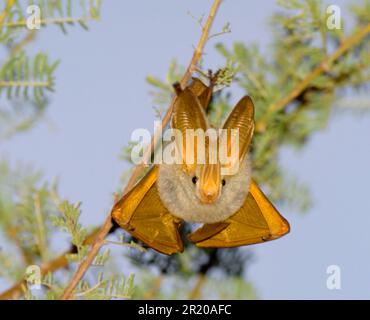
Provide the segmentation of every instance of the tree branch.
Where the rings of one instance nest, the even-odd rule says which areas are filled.
[[[302,93],[314,80],[324,72],[329,70],[332,64],[346,52],[353,47],[359,44],[370,32],[370,23],[363,28],[359,30],[349,37],[343,41],[341,45],[330,55],[323,59],[323,61],[315,68],[283,98],[272,104],[268,107],[264,117],[256,124],[256,132],[265,132],[268,122],[270,116],[276,112],[283,109],[286,106]]]
[[[73,291],[93,261],[95,257],[104,243],[104,239],[109,232],[113,225],[110,213],[105,221],[103,226],[100,230],[89,252],[86,257],[79,266],[66,289],[61,297],[62,300],[67,300],[71,298],[73,294]],[[193,70],[201,58],[203,50],[209,36],[209,32],[214,20],[216,14],[221,3],[221,0],[215,0],[210,10],[208,18],[204,27],[203,27],[201,36],[197,46],[194,52],[190,63],[181,81],[181,86],[184,87],[190,79]],[[144,170],[146,160],[136,167],[124,191],[124,194],[130,190],[135,184],[138,178]],[[157,133],[153,138],[150,147],[145,151],[144,160],[150,159],[154,145],[155,147],[161,136]],[[174,98],[162,122],[162,129],[168,124],[172,114]]]

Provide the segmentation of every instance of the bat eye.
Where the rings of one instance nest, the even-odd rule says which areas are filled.
[[[193,184],[197,184],[195,183],[199,180],[198,179],[195,175],[192,179]]]
[[[222,186],[225,186],[226,182],[225,179],[222,179]]]

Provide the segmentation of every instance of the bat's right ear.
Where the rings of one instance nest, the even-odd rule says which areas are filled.
[[[208,128],[208,123],[204,109],[199,100],[190,87],[187,87],[177,95],[173,106],[172,127],[173,129],[177,129],[181,135],[182,140],[177,139],[178,144],[177,145],[182,158],[182,162],[184,165],[185,171],[189,173],[189,174],[194,172],[196,167],[196,163],[187,163],[186,159],[188,159],[187,152],[192,152],[196,160],[197,148],[197,144],[194,138],[186,142],[187,130],[193,129],[195,133],[196,129],[201,129],[205,132]]]

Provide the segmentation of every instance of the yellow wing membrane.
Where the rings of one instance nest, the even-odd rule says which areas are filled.
[[[223,225],[216,224],[212,225],[206,224],[189,236],[189,240],[194,241],[198,247],[231,247],[254,244],[276,239],[284,235],[289,232],[290,228],[289,224],[278,212],[252,179],[250,191],[242,208],[236,213],[221,224]]]
[[[183,251],[183,244],[179,234],[179,230],[182,220],[171,215],[161,202],[155,182],[157,178],[158,167],[154,166],[149,172],[128,194],[121,198],[114,207],[112,211],[112,217],[121,227],[129,232],[136,238],[140,240],[152,248],[160,252],[168,255]]]

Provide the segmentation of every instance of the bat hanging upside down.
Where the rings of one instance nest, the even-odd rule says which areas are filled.
[[[219,162],[211,164],[209,160],[202,163],[162,164],[154,165],[135,187],[118,201],[112,209],[112,217],[121,227],[153,249],[168,255],[183,251],[183,244],[179,232],[182,223],[187,222],[204,223],[201,227],[189,235],[188,239],[199,247],[214,248],[233,247],[254,244],[279,238],[289,232],[289,223],[282,217],[251,177],[251,167],[248,155],[254,129],[254,106],[250,97],[245,96],[237,104],[229,115],[222,128],[228,132],[232,129],[238,129],[238,156],[234,164],[239,169],[231,175],[223,175],[222,166]],[[179,86],[175,87],[177,94],[174,104],[171,126],[184,134],[187,129],[201,129],[206,130],[210,127],[205,112],[211,101],[215,78],[211,77],[209,87],[200,80],[194,77],[191,84],[182,91]],[[190,147],[197,154],[196,142],[192,144],[184,142],[181,146],[184,156]],[[226,141],[230,143],[229,135]]]

